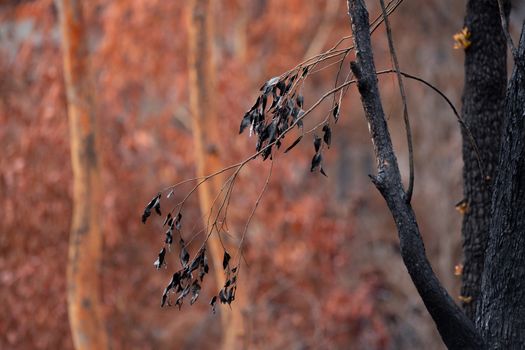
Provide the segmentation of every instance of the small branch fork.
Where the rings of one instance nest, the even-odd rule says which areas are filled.
[[[478,333],[473,324],[458,307],[436,277],[426,256],[425,250],[413,210],[406,197],[406,193],[403,188],[399,171],[380,98],[370,38],[368,14],[363,0],[348,0],[348,8],[352,26],[354,42],[356,50],[356,61],[351,63],[351,68],[355,76],[362,103],[369,126],[377,162],[377,176],[371,176],[373,182],[384,198],[392,214],[399,234],[401,254],[406,267],[425,305],[432,317],[444,342],[449,349],[481,349],[485,347],[481,337]]]

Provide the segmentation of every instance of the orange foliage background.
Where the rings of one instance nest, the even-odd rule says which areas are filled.
[[[398,254],[397,235],[386,207],[366,177],[374,168],[366,126],[355,90],[349,90],[325,163],[328,179],[308,171],[313,149],[309,136],[289,154],[278,154],[269,188],[249,230],[244,274],[252,300],[246,313],[249,349],[324,348],[395,349],[420,348],[443,349],[436,332],[406,273]],[[216,292],[208,282],[199,302],[192,307],[159,309],[161,292],[178,264],[176,254],[167,254],[168,270],[155,271],[152,265],[163,239],[159,218],[140,225],[140,215],[144,206],[159,189],[194,176],[192,138],[188,99],[186,2],[153,0],[105,1],[85,1],[101,129],[104,195],[102,224],[104,233],[103,300],[108,333],[115,349],[212,348],[220,335],[219,317],[211,313],[206,301]],[[51,0],[1,2],[0,9],[0,240],[0,349],[72,349],[67,319],[65,274],[71,211],[71,174],[65,97],[56,9]],[[220,154],[226,164],[248,157],[254,150],[254,140],[236,133],[244,111],[252,105],[261,83],[299,63],[322,24],[326,0],[219,0],[214,9],[218,112],[223,123],[216,126],[223,137]],[[458,282],[453,275],[453,266],[459,262],[459,216],[452,207],[461,197],[460,133],[452,114],[440,98],[416,83],[408,82],[409,110],[414,128],[416,173],[415,206],[432,264],[445,285],[456,294]],[[392,17],[401,67],[434,83],[458,104],[462,85],[462,54],[452,50],[452,34],[461,28],[463,5],[453,1],[405,2]],[[243,172],[234,193],[230,220],[235,231],[241,230],[263,184],[268,164],[255,161]],[[394,77],[382,77],[382,94],[403,171],[408,168],[399,99]],[[333,86],[336,66],[311,76],[304,93],[307,107]],[[350,32],[344,0],[335,18],[328,20],[329,34],[325,49]],[[384,30],[373,34],[379,70],[390,66]],[[200,214],[194,197],[184,217],[189,231],[198,229]],[[372,16],[379,14],[378,4],[369,1]],[[186,195],[183,189],[175,194],[174,204]],[[325,116],[321,109],[307,125]]]

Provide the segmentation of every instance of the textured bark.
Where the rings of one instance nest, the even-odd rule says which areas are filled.
[[[212,56],[213,28],[211,12],[212,6],[212,0],[192,0],[190,4],[189,35],[189,54],[190,104],[198,177],[208,175],[224,167],[220,159],[216,144],[221,140],[217,132],[219,123],[214,103],[214,65]],[[246,299],[243,295],[247,292],[242,284],[236,289],[235,302],[231,305],[231,310],[221,309],[221,318],[223,329],[223,349],[236,349],[241,348],[241,343],[244,332],[244,325],[242,311]],[[201,211],[205,218],[205,224],[211,211],[215,194],[219,193],[222,186],[222,177],[215,177],[200,186],[198,191]],[[217,290],[221,289],[225,282],[223,271],[222,262],[224,251],[218,236],[215,232],[208,240],[208,248],[210,252],[215,273]],[[238,248],[226,238],[223,243],[230,254]]]
[[[496,0],[469,0],[467,6],[465,24],[471,34],[471,44],[465,51],[465,83],[463,97],[462,117],[469,129],[476,143],[483,166],[484,174],[482,174],[475,149],[472,144],[472,139],[466,129],[462,129],[463,141],[463,161],[464,199],[468,206],[463,218],[462,232],[464,257],[461,294],[464,298],[463,307],[468,317],[474,321],[479,300],[480,289],[490,222],[490,213],[493,185],[497,170],[507,77],[506,60],[507,47]]]
[[[67,270],[67,289],[69,318],[75,349],[108,349],[108,340],[101,313],[100,280],[100,268],[102,256],[102,239],[99,221],[99,212],[101,203],[100,166],[98,138],[94,91],[94,86],[91,80],[89,56],[82,7],[80,1],[70,0],[58,0],[57,4],[59,11],[64,64],[64,73],[67,95],[74,191],[73,196],[73,214],[69,245],[69,256]]]
[[[481,289],[481,303],[477,325],[491,349],[525,349],[525,25],[524,25],[518,50],[519,60],[513,71],[507,92],[505,107],[505,120],[498,171],[494,187],[494,193],[492,201],[492,217]]]
[[[396,157],[394,153],[379,94],[370,38],[368,14],[363,0],[348,0],[349,16],[350,14],[357,59],[351,65],[352,70],[358,82],[358,87],[371,135],[377,162],[377,174],[372,180],[384,198],[392,214],[399,234],[401,255],[412,280],[426,307],[433,319],[444,342],[449,349],[483,349],[484,345],[480,336],[473,324],[455,303],[440,283],[433,271],[425,253],[424,245],[419,230],[414,213],[403,188]]]

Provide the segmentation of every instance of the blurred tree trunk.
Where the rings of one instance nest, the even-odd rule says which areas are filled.
[[[471,34],[471,45],[465,49],[465,82],[463,98],[462,116],[476,143],[483,166],[484,174],[482,174],[476,152],[473,146],[471,137],[465,129],[462,130],[463,140],[463,158],[464,200],[465,204],[462,231],[464,257],[461,294],[463,298],[463,308],[470,319],[475,320],[477,306],[479,302],[482,273],[484,269],[485,253],[488,237],[493,183],[497,173],[500,143],[504,112],[505,91],[507,82],[506,40],[502,28],[497,0],[470,0],[467,4],[465,26]]]
[[[189,47],[189,79],[190,103],[198,177],[205,176],[223,168],[216,145],[221,141],[218,134],[220,122],[217,117],[214,101],[215,90],[214,86],[215,74],[212,53],[213,38],[212,5],[212,0],[192,0],[190,4]],[[244,325],[242,311],[246,300],[244,296],[246,292],[244,286],[240,285],[236,292],[236,301],[231,307],[231,312],[224,308],[220,309],[223,332],[223,349],[236,349],[241,348],[241,341],[244,334]],[[222,180],[220,176],[203,183],[198,190],[201,210],[206,224],[207,218],[212,209],[213,197],[219,193],[222,186]],[[217,290],[221,289],[225,282],[222,264],[224,252],[218,234],[212,234],[208,241],[208,248],[211,253],[215,274]],[[230,254],[238,249],[236,245],[226,239],[222,241]]]
[[[81,2],[76,0],[56,0],[59,12],[64,66],[64,74],[67,96],[74,192],[73,197],[73,214],[69,245],[69,257],[67,269],[67,287],[69,320],[74,343],[76,349],[108,349],[108,340],[101,313],[100,278],[100,267],[102,256],[102,239],[99,218],[101,192],[100,185],[100,164],[97,127],[93,84],[91,80],[89,54],[86,37],[86,31]]]
[[[245,0],[237,0],[238,15],[235,21],[234,26],[234,50],[236,58],[241,62],[244,63],[246,62],[247,54],[247,33],[249,20],[249,16],[250,4]]]

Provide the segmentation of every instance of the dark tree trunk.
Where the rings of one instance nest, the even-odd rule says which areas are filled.
[[[498,171],[494,185],[491,216],[490,231],[486,253],[485,268],[483,275],[481,289],[481,302],[477,324],[490,349],[525,349],[525,24],[521,36],[516,64],[513,71],[507,92],[505,107],[505,120]]]
[[[462,129],[463,139],[463,159],[464,199],[467,206],[464,214],[462,231],[463,241],[464,264],[461,294],[463,298],[463,308],[470,319],[475,320],[479,296],[490,222],[490,215],[492,187],[496,174],[504,109],[505,92],[507,80],[506,59],[506,42],[502,29],[497,0],[469,0],[467,4],[465,26],[471,34],[471,44],[465,51],[465,83],[463,97],[462,117],[469,129],[471,136],[466,129]],[[475,140],[481,160],[481,165],[472,142],[472,138]]]

